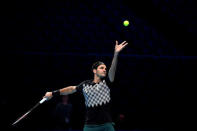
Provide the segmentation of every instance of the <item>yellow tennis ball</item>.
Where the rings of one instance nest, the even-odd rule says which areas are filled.
[[[126,19],[123,23],[124,26],[128,26],[129,25],[129,21],[127,20]]]

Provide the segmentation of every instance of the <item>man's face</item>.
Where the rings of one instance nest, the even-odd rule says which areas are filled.
[[[94,74],[95,74],[99,77],[102,78],[106,77],[107,73],[106,69],[106,65],[102,64],[103,65],[100,65],[97,67],[98,68],[93,70]]]

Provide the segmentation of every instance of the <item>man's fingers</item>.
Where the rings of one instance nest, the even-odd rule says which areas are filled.
[[[120,44],[123,45],[127,42],[125,41]]]
[[[119,45],[123,45],[127,43],[128,42],[124,41],[120,44]],[[116,39],[116,45],[118,45],[118,42]]]
[[[116,39],[116,45],[118,45],[118,41]]]
[[[123,45],[128,44],[126,41]]]
[[[125,43],[122,47],[123,48],[127,46],[128,44],[129,43]]]

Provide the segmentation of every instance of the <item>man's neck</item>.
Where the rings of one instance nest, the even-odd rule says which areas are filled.
[[[61,102],[64,104],[62,105],[67,105],[69,103],[66,101]]]
[[[101,80],[98,76],[94,76],[94,78],[93,82],[95,83],[99,83]]]

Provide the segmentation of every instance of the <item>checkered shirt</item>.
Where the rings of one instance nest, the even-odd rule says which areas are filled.
[[[101,106],[110,102],[111,98],[110,97],[110,90],[108,86],[107,85],[105,80],[102,80],[102,81],[96,84],[85,83],[82,85],[83,87],[82,91],[85,98],[85,103],[87,107],[94,107]]]

